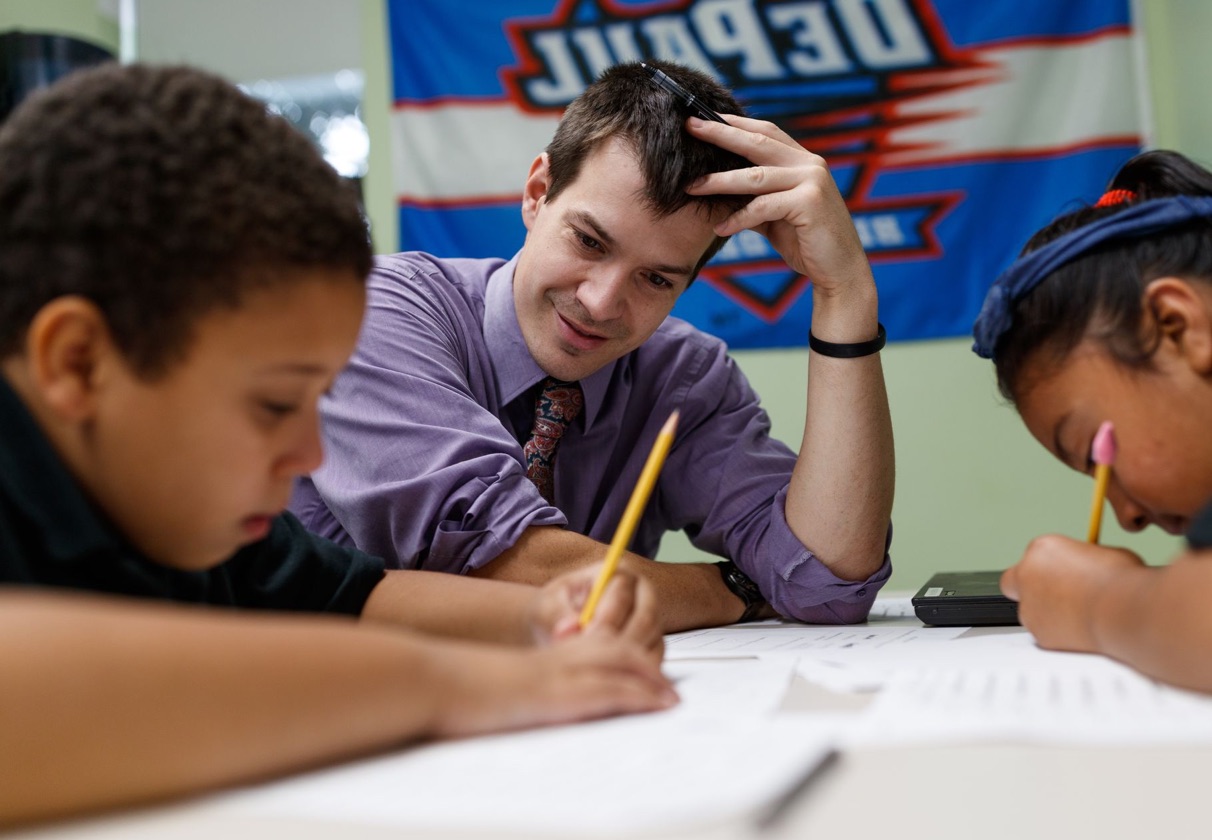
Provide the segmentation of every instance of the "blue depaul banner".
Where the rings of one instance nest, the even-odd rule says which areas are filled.
[[[1128,0],[885,0],[461,0],[447,3],[388,0],[393,74],[393,160],[402,247],[448,256],[512,256],[524,238],[519,196],[531,161],[546,147],[564,106],[612,63],[653,57],[681,62],[711,73],[734,90],[751,115],[775,122],[830,164],[871,260],[879,289],[881,318],[892,340],[968,335],[986,287],[1036,229],[1059,213],[1096,199],[1115,167],[1140,149],[1145,110]],[[789,270],[759,234],[737,234],[678,303],[674,313],[740,347],[804,346],[811,312],[810,280]]]

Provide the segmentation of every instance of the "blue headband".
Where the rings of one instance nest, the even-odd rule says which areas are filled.
[[[1144,201],[1069,232],[1015,261],[997,279],[988,291],[973,329],[974,338],[973,351],[983,358],[992,359],[997,342],[1009,330],[1012,320],[1011,306],[1029,293],[1053,272],[1104,243],[1117,238],[1139,238],[1200,218],[1212,217],[1212,197],[1178,196]]]

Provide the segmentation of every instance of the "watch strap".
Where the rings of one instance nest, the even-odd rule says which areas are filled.
[[[878,353],[886,344],[886,331],[882,323],[877,323],[877,332],[876,337],[868,341],[852,343],[837,343],[825,341],[815,337],[809,329],[809,345],[810,349],[821,355],[834,358],[857,358]]]
[[[737,623],[744,623],[756,620],[768,603],[756,583],[734,564],[730,559],[716,564],[725,584],[729,590],[741,600],[745,607],[744,611]]]

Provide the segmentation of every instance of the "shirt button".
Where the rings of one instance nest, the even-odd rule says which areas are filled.
[[[867,591],[866,588],[860,588],[857,592],[857,594],[861,596],[866,594]]]

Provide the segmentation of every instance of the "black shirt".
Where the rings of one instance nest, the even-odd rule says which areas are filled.
[[[1187,541],[1192,548],[1201,549],[1212,547],[1212,504],[1209,504],[1199,511],[1189,524],[1186,534]]]
[[[0,585],[53,586],[192,603],[267,609],[359,614],[374,587],[385,576],[382,560],[330,542],[306,531],[292,514],[276,517],[267,538],[242,548],[223,564],[205,571],[183,571],[165,567],[142,556],[88,500],[16,393],[0,376]]]

